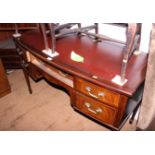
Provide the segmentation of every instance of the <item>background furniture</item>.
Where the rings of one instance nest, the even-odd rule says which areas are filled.
[[[20,59],[16,51],[15,45],[13,40],[12,36],[15,32],[15,24],[13,23],[1,23],[0,26],[0,57],[2,60],[3,64],[6,69],[21,69],[20,60]],[[38,29],[37,24],[29,23],[21,23],[16,25],[18,25],[18,28],[21,34],[26,31],[34,29]]]
[[[0,60],[0,97],[1,97],[11,92],[11,89],[7,78],[5,73],[3,65],[1,59]]]

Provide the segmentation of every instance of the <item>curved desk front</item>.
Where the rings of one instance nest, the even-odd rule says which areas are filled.
[[[56,51],[60,54],[56,57],[52,58],[42,52],[44,47],[42,35],[36,30],[22,34],[21,38],[15,38],[14,40],[16,44],[17,50],[21,58],[21,62],[23,67],[24,72],[26,76],[31,75],[36,79],[41,76],[45,78],[49,81],[60,86],[64,87],[69,92],[71,99],[71,103],[72,107],[89,118],[98,122],[112,129],[117,130],[121,129],[121,128],[131,113],[135,113],[142,99],[143,85],[145,77],[146,68],[147,60],[147,54],[143,53],[137,56],[133,55],[130,60],[128,65],[126,77],[128,80],[124,86],[120,86],[112,82],[112,79],[117,75],[119,75],[121,67],[122,59],[122,53],[124,45],[108,41],[95,42],[87,36],[80,37],[74,34],[61,38],[56,41]],[[50,37],[49,40],[50,43]]]

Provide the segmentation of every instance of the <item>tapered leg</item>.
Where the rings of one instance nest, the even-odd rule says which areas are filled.
[[[29,76],[25,70],[23,68],[23,71],[26,81],[28,88],[30,94],[32,94],[32,90],[30,82]]]

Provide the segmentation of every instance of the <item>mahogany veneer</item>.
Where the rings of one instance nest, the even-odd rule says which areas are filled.
[[[12,91],[11,90],[11,89],[7,78],[5,73],[3,65],[1,59],[0,60],[0,97],[4,96]]]
[[[93,42],[92,39],[87,36],[80,37],[74,34],[61,38],[56,41],[56,50],[60,55],[52,59],[54,60],[49,60],[47,55],[41,52],[44,48],[42,36],[39,31],[35,30],[30,32],[24,33],[21,38],[14,38],[17,47],[17,51],[22,54],[21,59],[22,65],[24,70],[27,75],[30,75],[28,68],[32,63],[38,73],[49,81],[61,86],[67,89],[71,97],[71,103],[74,109],[75,109],[87,116],[113,129],[120,129],[130,115],[140,103],[141,97],[142,91],[137,91],[139,87],[143,84],[145,77],[147,58],[147,54],[133,55],[130,60],[128,65],[126,78],[128,79],[127,83],[123,86],[119,86],[113,83],[112,79],[115,75],[120,74],[121,65],[122,61],[123,44],[103,40],[100,42]],[[73,51],[84,57],[84,62],[82,63],[71,60],[71,52]],[[134,98],[135,94],[140,97]],[[48,38],[50,44],[50,38]]]

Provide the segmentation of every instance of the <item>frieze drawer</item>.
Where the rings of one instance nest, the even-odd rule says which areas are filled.
[[[76,78],[75,83],[75,89],[93,98],[106,103],[115,107],[118,107],[120,98],[120,94],[114,92],[102,87],[89,82],[79,78]]]

